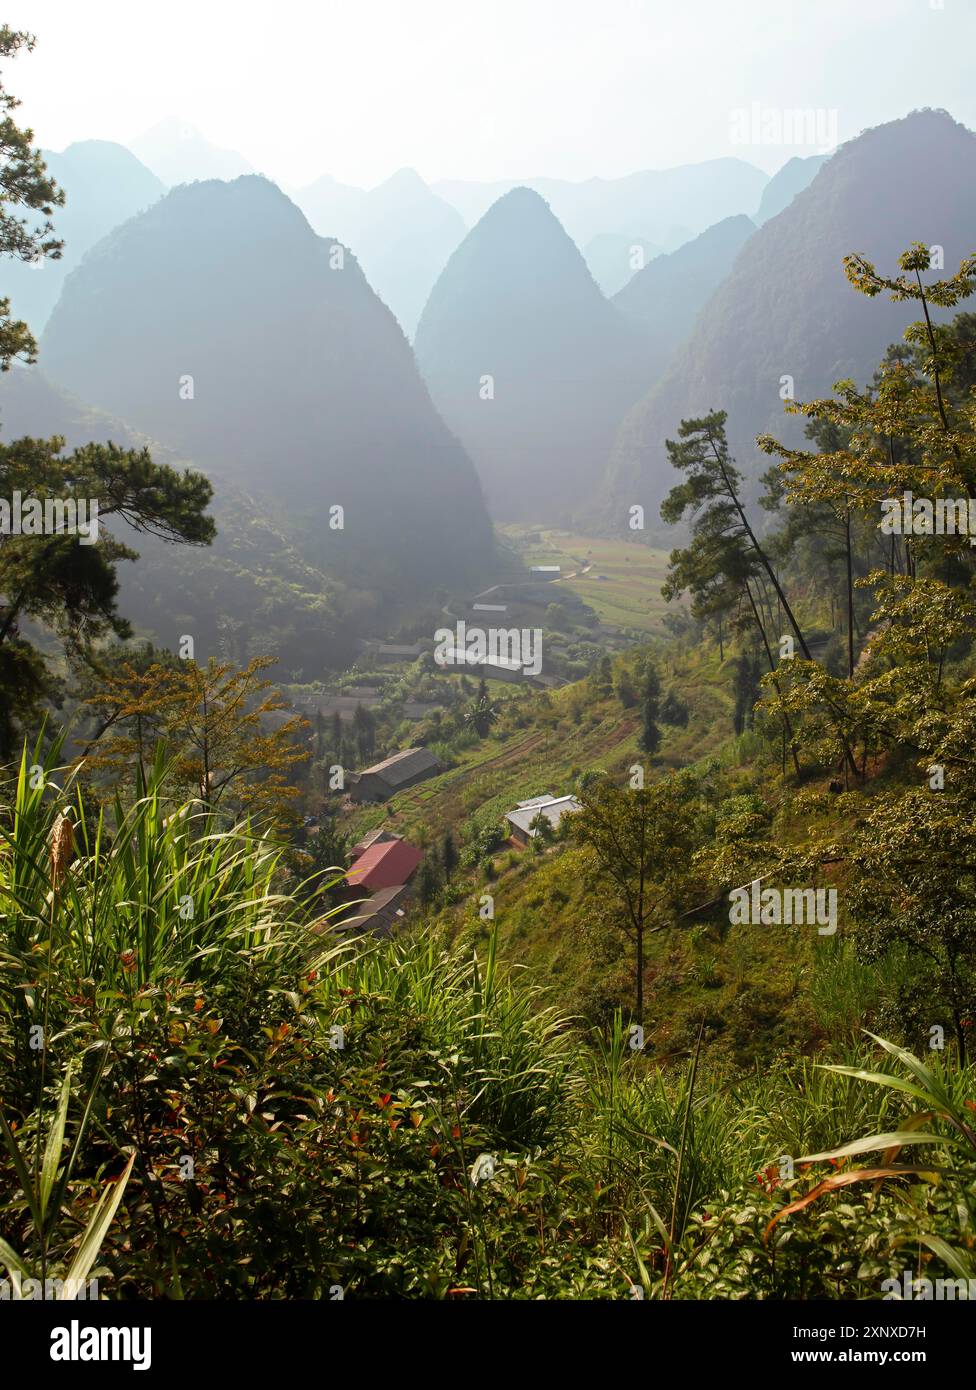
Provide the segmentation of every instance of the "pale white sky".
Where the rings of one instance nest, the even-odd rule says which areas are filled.
[[[800,148],[744,147],[730,141],[730,113],[758,101],[764,107],[836,109],[840,140],[920,106],[942,106],[968,125],[976,127],[976,0],[879,0],[273,0],[7,0],[5,22],[35,32],[39,47],[6,68],[5,85],[23,99],[22,116],[43,146],[59,150],[75,139],[102,138],[128,142],[165,116],[177,115],[285,185],[303,184],[323,173],[369,187],[404,165],[416,168],[426,180],[607,176],[736,154],[772,172]]]

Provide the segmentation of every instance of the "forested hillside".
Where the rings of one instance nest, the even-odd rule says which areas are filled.
[[[868,382],[887,344],[900,337],[904,320],[898,307],[883,300],[872,305],[849,292],[842,270],[843,256],[861,251],[888,265],[915,238],[941,249],[944,267],[954,268],[970,250],[969,228],[976,224],[976,185],[969,171],[976,171],[976,136],[944,112],[921,111],[857,136],[822,166],[809,186],[750,240],[663,377],[629,415],[618,433],[601,495],[608,524],[624,530],[630,504],[642,504],[651,519],[671,483],[665,444],[677,421],[720,408],[728,412],[730,452],[751,479],[762,470],[753,442],[759,432],[785,428],[791,442],[799,442],[799,429],[782,421],[784,400],[825,396],[839,379]]]

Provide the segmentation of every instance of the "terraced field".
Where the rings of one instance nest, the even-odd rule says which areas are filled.
[[[615,697],[595,700],[585,681],[566,687],[550,696],[533,692],[521,710],[526,726],[504,734],[496,731],[476,747],[462,751],[457,766],[398,795],[385,805],[364,807],[353,812],[346,825],[358,836],[380,824],[405,836],[433,839],[448,829],[463,835],[463,824],[471,816],[500,819],[517,801],[546,792],[557,795],[571,792],[579,771],[595,768],[618,773],[641,759],[637,746],[640,718],[637,708],[624,710]],[[686,728],[665,727],[660,757],[664,766],[681,766],[718,752],[732,733],[727,682],[719,673],[717,658],[704,661],[698,653],[691,653],[677,666],[663,671],[664,679],[689,705],[690,719]]]
[[[623,712],[613,700],[581,713],[574,725],[574,737],[566,737],[566,730],[533,728],[514,732],[506,738],[492,736],[463,756],[457,767],[405,791],[383,806],[365,808],[350,817],[349,825],[359,834],[380,825],[410,837],[424,831],[428,840],[450,828],[456,831],[470,815],[499,819],[518,801],[550,790],[554,795],[571,792],[575,775],[585,768],[625,766],[637,757],[638,713],[634,710]],[[553,700],[553,716],[563,713],[558,700]],[[563,718],[571,718],[567,706]]]

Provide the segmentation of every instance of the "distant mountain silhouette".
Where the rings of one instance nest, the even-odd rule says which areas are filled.
[[[504,519],[562,520],[594,489],[615,426],[647,384],[642,334],[603,298],[582,257],[543,199],[527,188],[509,192],[490,209],[455,252],[431,294],[416,335],[416,356],[438,409],[476,462],[493,514]]]
[[[166,118],[131,142],[130,149],[168,186],[197,180],[218,179],[228,180],[253,171],[252,166],[238,152],[216,146],[206,139],[198,129],[174,116]]]
[[[760,226],[786,208],[796,195],[807,187],[830,156],[826,154],[803,157],[793,157],[778,171],[764,188],[759,207],[753,219]]]
[[[739,252],[756,230],[754,223],[745,214],[725,219],[676,251],[654,258],[616,294],[611,302],[646,330],[651,344],[650,366],[655,374],[662,370],[675,350],[688,335],[699,313],[717,287],[727,276]]]
[[[925,110],[870,130],[840,148],[822,167],[810,185],[749,239],[660,382],[635,406],[619,432],[604,485],[605,519],[613,529],[626,526],[629,505],[643,503],[648,527],[659,526],[658,504],[677,479],[665,453],[665,439],[675,437],[680,421],[718,407],[729,412],[728,439],[741,469],[754,476],[770,464],[755,448],[755,434],[767,430],[784,440],[802,443],[802,421],[784,414],[781,393],[791,377],[797,400],[810,400],[830,393],[835,382],[846,377],[866,385],[888,347],[917,315],[911,305],[891,303],[886,294],[870,300],[849,286],[842,265],[844,254],[862,252],[886,273],[897,273],[897,258],[914,241],[943,246],[947,271],[976,249],[976,136],[944,112]]]
[[[584,258],[595,280],[605,295],[612,296],[622,289],[640,269],[640,263],[635,263],[635,253],[639,251],[644,265],[663,253],[663,246],[640,238],[635,238],[619,233],[602,233],[589,241],[582,249]]]
[[[586,247],[595,237],[609,233],[629,237],[631,241],[645,240],[669,249],[731,215],[753,212],[769,177],[753,165],[736,158],[723,158],[668,169],[642,171],[617,179],[591,179],[579,182],[539,177],[519,181],[519,186],[531,188],[543,197],[578,247]],[[433,190],[455,207],[470,226],[496,201],[517,184],[446,181],[433,184]],[[674,233],[678,227],[684,229],[676,240]]]
[[[413,335],[433,284],[465,234],[465,224],[455,208],[431,191],[415,171],[405,168],[369,192],[344,185],[326,176],[296,193],[294,197],[316,232],[339,239],[352,248],[371,286],[394,313],[407,335]]]
[[[64,279],[91,246],[113,228],[160,197],[165,190],[161,182],[124,146],[108,141],[90,140],[71,144],[63,152],[41,151],[49,172],[66,194],[66,203],[53,214],[55,233],[65,244],[60,260],[45,260],[33,265],[5,258],[2,277],[3,294],[10,297],[14,316],[25,320],[36,335],[42,331],[59,296]]]
[[[171,447],[207,473],[219,474],[263,498],[268,515],[280,519],[301,542],[305,559],[323,571],[402,600],[405,585],[436,587],[476,575],[494,554],[491,530],[472,463],[436,414],[401,329],[370,288],[350,251],[316,236],[297,207],[271,181],[248,175],[228,183],[213,181],[181,186],[98,244],[68,282],[41,345],[45,370],[65,387]],[[334,505],[344,508],[344,530],[330,527]]]

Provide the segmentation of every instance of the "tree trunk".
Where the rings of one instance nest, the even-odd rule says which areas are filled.
[[[853,581],[852,541],[851,532],[851,514],[848,508],[845,519],[847,598],[849,679],[853,678],[855,666],[854,653],[854,614]]]
[[[790,622],[806,660],[813,660],[804,637],[783,590],[764,551],[754,533],[713,442],[712,448],[721,471],[729,497],[736,509],[748,537],[773,586],[779,601]]]
[[[771,672],[775,672],[776,667],[763,624],[750,587],[746,580],[745,587],[750,603],[755,621],[763,642]],[[796,747],[793,739],[791,722],[784,710],[783,719],[786,733],[789,738],[795,771],[798,779],[802,776]],[[778,682],[774,682],[777,693],[781,693]]]

